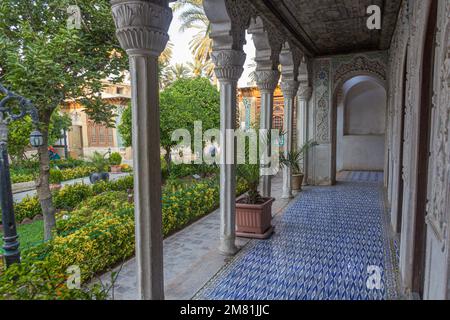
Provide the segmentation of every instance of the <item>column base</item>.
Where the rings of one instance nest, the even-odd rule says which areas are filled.
[[[284,199],[289,199],[293,198],[293,194],[292,191],[283,191],[281,198]]]
[[[236,254],[239,250],[235,244],[235,240],[222,240],[220,241],[219,250],[220,254],[228,256],[232,256]]]

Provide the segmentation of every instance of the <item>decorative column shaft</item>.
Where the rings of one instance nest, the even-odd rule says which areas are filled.
[[[234,131],[236,127],[237,87],[238,80],[242,74],[246,56],[244,52],[240,50],[221,50],[212,52],[212,59],[215,66],[215,73],[220,85],[220,128],[221,132],[220,165],[220,214],[221,218],[220,231],[220,244],[219,249],[221,253],[228,255],[234,255],[237,251],[235,240],[236,236],[235,231],[235,212],[236,190],[236,150],[234,144]]]
[[[309,137],[308,133],[309,127],[309,116],[308,103],[311,98],[312,94],[312,88],[306,85],[303,85],[299,87],[297,95],[298,96],[297,121],[297,150],[300,150],[304,144],[308,141]],[[308,155],[309,154],[305,153],[301,162],[301,166],[303,170],[304,178],[303,180],[304,184],[307,184],[308,178]]]
[[[257,70],[255,73],[256,83],[261,95],[260,122],[260,129],[265,130],[269,133],[272,128],[273,108],[274,91],[277,86],[280,76],[280,72],[277,70],[267,70],[261,71]],[[261,179],[261,193],[263,197],[271,197],[271,175],[264,175]],[[270,156],[271,150],[270,151],[271,144],[269,141],[268,146],[269,150],[268,151]]]
[[[117,30],[116,34],[122,47],[129,54],[132,92],[132,104],[134,184],[137,280],[139,299],[164,299],[163,264],[163,249],[161,195],[160,141],[159,112],[158,57],[164,49],[169,38],[167,33],[172,17],[172,11],[168,6],[168,2],[163,0],[138,1],[134,0],[112,0],[112,10]]]
[[[284,129],[285,133],[284,144],[284,155],[287,159],[289,153],[292,151],[292,147],[293,127],[292,129],[293,118],[294,98],[297,92],[299,85],[298,81],[292,80],[281,81],[281,88],[283,93],[284,99]],[[283,189],[282,198],[292,198],[291,173],[291,168],[288,166],[284,166],[283,171]]]

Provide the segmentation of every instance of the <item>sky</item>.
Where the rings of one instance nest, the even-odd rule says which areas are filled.
[[[173,55],[171,60],[171,64],[174,65],[177,63],[183,63],[185,64],[193,61],[192,53],[189,47],[189,43],[198,31],[197,29],[189,29],[183,32],[179,31],[181,24],[179,17],[179,12],[174,12],[173,19],[169,31],[170,40],[173,45]],[[254,70],[246,66],[251,63],[252,63],[255,55],[255,48],[252,41],[251,36],[247,34],[246,41],[247,39],[247,43],[244,47],[244,50],[247,55],[246,61],[244,67],[244,72],[238,83],[238,87],[244,87],[248,86],[249,78],[249,74]]]

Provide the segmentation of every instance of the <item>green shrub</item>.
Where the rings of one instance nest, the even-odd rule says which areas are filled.
[[[109,163],[112,165],[120,165],[122,162],[122,157],[119,152],[115,152],[111,154],[109,158]]]
[[[16,219],[18,223],[22,222],[25,218],[33,219],[36,215],[42,214],[42,212],[39,200],[37,196],[29,197],[29,196],[25,198],[20,202],[15,204],[14,207],[14,211]]]
[[[80,166],[82,167],[78,167],[61,170],[61,171],[63,175],[63,181],[71,180],[75,179],[82,178],[89,176],[92,173],[96,172],[96,168],[92,166]]]
[[[11,172],[11,182],[14,183],[18,183],[29,182],[35,180],[35,174],[31,173],[17,173]]]
[[[93,197],[80,203],[77,209],[71,212],[61,212],[58,218],[58,227],[59,235],[52,240],[35,246],[23,251],[21,264],[12,266],[3,272],[0,278],[0,299],[105,299],[105,293],[97,286],[88,291],[80,290],[68,290],[66,283],[68,276],[66,271],[69,266],[80,266],[83,283],[90,279],[94,275],[100,273],[132,256],[134,252],[135,235],[134,212],[132,205],[126,202],[126,192],[114,192],[110,191]],[[178,189],[166,188],[163,191],[162,208],[164,237],[180,229],[194,220],[213,211],[219,204],[219,185],[218,180],[209,178]],[[238,180],[237,187],[237,194],[245,193],[246,187],[242,180]],[[132,177],[113,186],[128,187]]]
[[[60,212],[57,217],[57,229],[58,235],[66,235],[73,232],[89,222],[98,219],[111,215],[111,213],[119,209],[129,208],[133,205],[128,203],[128,196],[127,192],[121,191],[109,191],[104,193],[103,193],[87,199],[79,204],[75,210],[71,212],[65,211]]]
[[[59,184],[64,180],[64,176],[62,171],[58,169],[50,169],[50,183],[55,184]]]
[[[60,190],[54,193],[53,198],[53,202],[55,207],[59,209],[71,209],[76,207],[77,205],[88,197],[94,194],[92,189],[89,185],[81,184],[76,184],[72,185],[66,186]]]
[[[66,236],[57,236],[52,240],[26,250],[22,254],[22,263],[11,267],[4,271],[0,279],[0,300],[11,299],[105,299],[105,294],[98,286],[88,291],[68,289],[66,283],[69,275],[66,270],[71,266],[79,266],[83,283],[94,275],[130,257],[134,252],[134,226],[132,209],[122,209],[102,219],[95,220],[72,233]]]

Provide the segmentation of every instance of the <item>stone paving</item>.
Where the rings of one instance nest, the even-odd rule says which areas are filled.
[[[165,298],[169,300],[180,299],[180,300],[191,299],[230,259],[218,253],[220,217],[219,211],[217,210],[177,233],[164,240],[164,264]],[[117,300],[128,300],[137,299],[135,264],[135,259],[133,258],[114,270],[119,272],[111,298]],[[281,199],[282,179],[280,175],[273,179],[272,185],[273,195],[276,199],[273,205],[274,225],[278,219],[279,214],[290,200]],[[99,278],[104,285],[109,285],[111,276],[109,272]],[[249,239],[238,238],[237,245],[243,247],[248,243]]]

